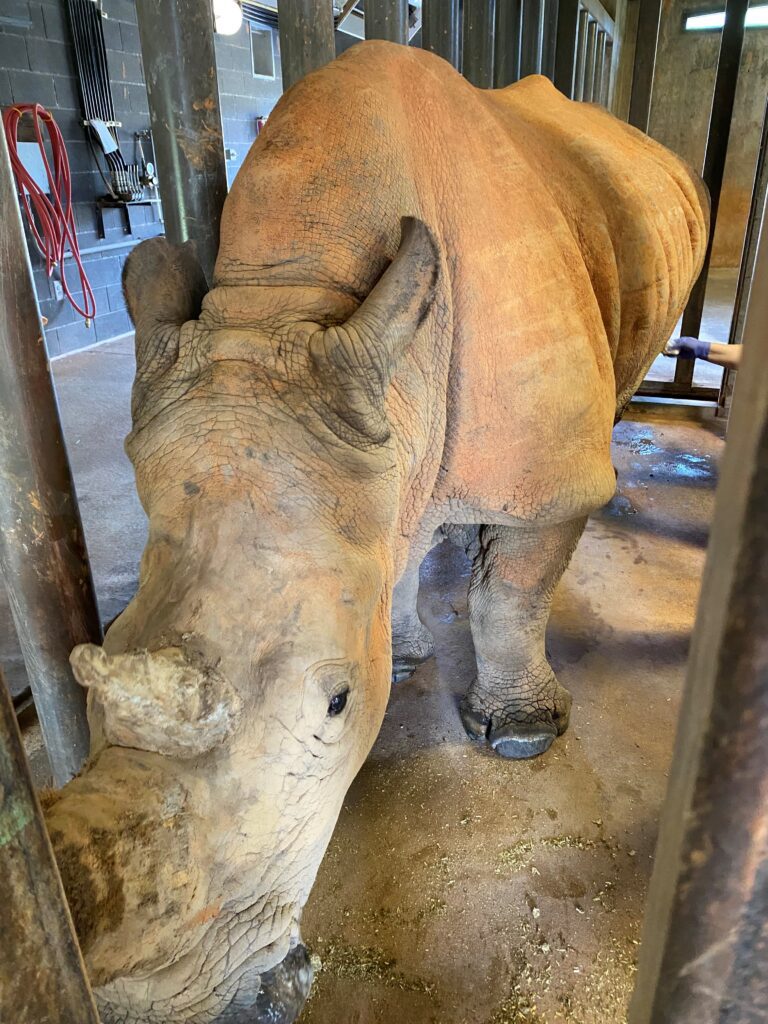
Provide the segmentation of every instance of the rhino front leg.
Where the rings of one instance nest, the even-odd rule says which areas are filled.
[[[419,586],[419,571],[425,552],[421,549],[412,553],[406,570],[394,588],[392,604],[392,645],[393,649],[392,682],[397,683],[404,681],[411,677],[419,665],[434,655],[434,641],[432,635],[420,620],[417,609]]]
[[[558,682],[546,659],[545,632],[554,592],[581,535],[586,521],[585,517],[554,526],[538,527],[483,526],[479,535],[479,551],[474,560],[469,597],[470,624],[477,658],[477,676],[461,704],[462,721],[471,738],[486,740],[500,755],[518,759],[532,757],[544,752],[567,727],[571,700],[570,694]]]

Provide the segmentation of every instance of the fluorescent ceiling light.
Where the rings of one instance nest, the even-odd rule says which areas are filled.
[[[723,28],[725,21],[725,12],[723,10],[687,16],[685,22],[685,31],[719,30]],[[745,20],[745,28],[753,28],[768,27],[768,5],[751,6],[747,12]]]

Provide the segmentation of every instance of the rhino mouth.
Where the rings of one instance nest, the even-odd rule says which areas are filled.
[[[249,1024],[293,1024],[299,1015],[308,996],[312,982],[313,972],[308,952],[303,944],[297,944],[279,964],[261,976],[261,986],[251,1013],[248,1018]]]

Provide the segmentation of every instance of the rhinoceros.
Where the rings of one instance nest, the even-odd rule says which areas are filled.
[[[191,249],[152,239],[137,247],[125,267],[124,286],[135,328],[137,366],[127,447],[150,528],[136,596],[107,632],[103,648],[79,647],[71,654],[75,675],[88,689],[93,751],[82,775],[47,800],[47,820],[104,1024],[197,1024],[295,1020],[312,976],[299,931],[300,916],[344,799],[381,726],[393,673],[400,679],[432,653],[433,644],[416,611],[419,565],[441,530],[474,535],[470,614],[478,671],[460,709],[469,736],[512,759],[540,755],[567,726],[570,700],[546,661],[544,637],[551,599],[590,513],[611,499],[616,485],[610,450],[612,426],[672,330],[704,259],[708,202],[697,176],[670,152],[595,106],[571,102],[538,76],[499,91],[478,91],[437,56],[392,44],[368,41],[299,82],[282,98],[239,173],[224,207],[219,255],[210,291]]]

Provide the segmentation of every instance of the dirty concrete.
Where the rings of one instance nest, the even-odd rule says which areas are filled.
[[[571,729],[545,756],[530,762],[504,762],[464,739],[456,704],[474,672],[466,603],[469,566],[461,552],[445,544],[424,564],[421,611],[437,637],[438,655],[394,691],[380,738],[351,790],[307,908],[303,934],[321,966],[301,1024],[555,1024],[621,1024],[632,984],[639,932],[710,520],[722,428],[709,409],[636,404],[614,434],[619,493],[593,518],[556,595],[548,643],[554,666],[575,697]],[[123,340],[54,363],[55,378],[104,620],[113,617],[132,592],[146,528],[122,446],[133,366],[130,344]],[[6,659],[13,646],[5,636],[1,655]]]

